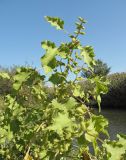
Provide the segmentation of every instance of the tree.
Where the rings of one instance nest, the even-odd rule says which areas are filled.
[[[109,67],[108,66],[106,62],[105,64],[102,60],[98,59],[97,61],[96,59],[96,65],[94,67],[94,72],[93,73],[89,70],[84,70],[84,68],[81,75],[83,76],[81,77],[88,78],[94,75],[94,74],[100,76],[107,76],[110,72],[111,68]]]

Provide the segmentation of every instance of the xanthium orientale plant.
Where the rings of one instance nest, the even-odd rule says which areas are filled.
[[[46,16],[45,19],[48,22],[58,30],[63,30],[68,36],[71,42],[62,42],[58,47],[54,42],[46,40],[41,43],[42,48],[45,50],[45,54],[41,58],[41,64],[46,74],[41,75],[37,70],[29,67],[24,67],[18,68],[16,73],[12,78],[6,73],[0,72],[0,78],[11,79],[13,83],[13,92],[5,96],[5,103],[6,107],[4,111],[0,113],[0,159],[7,160],[85,160],[126,160],[126,135],[117,135],[118,140],[114,141],[111,141],[107,130],[108,122],[102,115],[93,113],[88,105],[92,96],[98,103],[100,113],[101,94],[105,94],[107,90],[108,81],[103,77],[98,76],[94,74],[94,67],[96,63],[94,51],[91,46],[85,46],[79,41],[79,36],[85,34],[85,27],[84,26],[86,22],[83,18],[79,17],[77,22],[75,23],[76,27],[76,31],[72,34],[67,33],[64,28],[64,21],[57,17],[52,17]],[[82,68],[87,71],[90,71],[92,74],[91,78],[86,79],[93,84],[94,88],[85,93],[84,92],[78,82],[83,79],[79,76]],[[51,83],[54,90],[54,94],[51,98],[45,89],[44,86],[45,81]],[[33,103],[29,105],[29,94],[33,101]],[[29,92],[23,92],[26,87]],[[72,80],[68,77],[72,75]]]

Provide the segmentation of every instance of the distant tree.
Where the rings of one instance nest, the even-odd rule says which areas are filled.
[[[98,59],[97,61],[96,59],[96,64],[94,68],[94,74],[100,76],[106,76],[110,73],[111,67],[108,67],[107,63],[104,63],[102,60]],[[88,71],[83,70],[81,75],[83,76],[81,77],[88,78],[92,76],[92,75],[91,71],[87,70]]]

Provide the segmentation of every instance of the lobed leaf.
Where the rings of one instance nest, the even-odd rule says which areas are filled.
[[[57,30],[62,30],[64,27],[64,21],[59,18],[60,17],[55,17],[45,16],[45,18],[47,21],[48,22],[53,26],[56,27]]]
[[[107,152],[107,160],[119,160],[123,159],[124,156],[126,152],[126,136],[124,135],[117,135],[118,139],[118,141],[106,141],[103,145]]]
[[[72,131],[72,122],[67,113],[59,113],[57,117],[53,118],[53,124],[49,127],[48,128],[49,130],[53,130],[59,134],[60,135],[62,135],[64,131],[64,129],[71,131]]]
[[[65,78],[63,74],[59,72],[55,72],[57,73],[52,74],[49,79],[50,83],[51,81],[52,83],[57,85],[63,83],[61,82],[65,81]]]
[[[23,82],[25,82],[29,77],[31,73],[26,71],[27,72],[24,71],[22,71],[18,73],[14,76],[14,82],[13,87],[15,90],[19,90]]]
[[[81,48],[81,55],[84,59],[84,61],[88,66],[89,67],[92,69],[93,69],[93,67],[95,64],[94,56],[95,56],[93,48],[91,46],[87,46],[83,48]]]
[[[54,69],[56,67],[57,63],[56,62],[56,58],[55,57],[58,51],[57,48],[56,48],[54,43],[50,41],[45,41],[41,43],[42,45],[42,49],[43,47],[46,51],[45,55],[41,57],[41,59],[42,65],[45,71],[45,73],[48,73],[52,71],[52,69]]]

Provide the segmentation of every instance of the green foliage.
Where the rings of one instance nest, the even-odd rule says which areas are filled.
[[[107,78],[110,82],[110,84],[108,89],[108,93],[106,95],[102,96],[102,106],[105,107],[120,108],[125,108],[126,106],[126,97],[125,99],[126,91],[126,74],[125,72],[123,73],[119,73],[109,74],[111,75],[107,76]]]
[[[93,67],[92,66],[96,65],[95,64],[94,56],[95,56],[93,48],[91,46],[87,46],[83,48],[82,49],[81,55],[85,58],[84,59],[85,63],[89,66],[89,69]]]
[[[126,159],[126,154],[125,156],[126,150],[126,135],[117,135],[118,141],[106,141],[103,145],[107,152],[107,155],[104,156],[109,160],[124,160],[125,157]]]
[[[109,81],[108,88],[106,91],[108,90],[109,91],[105,94],[101,95],[101,106],[105,108],[114,108],[125,109],[126,105],[126,97],[125,99],[126,91],[126,73],[124,72],[120,73],[117,73],[111,74],[105,77]],[[92,93],[94,89],[94,84],[93,84],[86,79],[83,79],[85,80],[79,82],[79,83],[81,86],[82,90],[86,93],[90,90]],[[96,100],[91,96],[90,99],[89,104],[90,106],[94,105],[92,106],[97,106]]]
[[[55,17],[45,16],[45,18],[52,26],[56,27],[56,29],[60,30],[64,28],[64,21],[57,17]]]
[[[103,160],[106,155],[106,160],[112,159],[114,155],[109,148],[109,144],[110,142],[108,132],[107,133],[108,121],[101,115],[94,115],[86,104],[90,101],[90,96],[93,96],[97,101],[99,105],[99,111],[100,109],[100,103],[101,99],[99,95],[107,93],[107,85],[108,83],[104,77],[94,76],[88,79],[89,81],[94,87],[86,93],[82,92],[82,88],[78,82],[81,78],[79,76],[82,68],[79,64],[85,63],[85,69],[94,72],[95,62],[95,56],[93,48],[90,46],[83,46],[79,40],[78,36],[83,34],[85,20],[79,16],[74,35],[69,34],[70,42],[60,44],[60,46],[56,46],[54,42],[46,41],[42,42],[42,46],[45,52],[41,59],[42,66],[45,71],[46,77],[37,72],[35,69],[22,67],[17,69],[16,74],[12,77],[13,87],[13,91],[9,94],[5,96],[6,107],[5,111],[0,113],[0,157],[7,160],[11,159],[16,160],[24,159],[25,160],[66,160],[70,159],[75,160],[88,160],[99,159]],[[46,20],[58,29],[63,29],[63,21],[56,17],[46,17]],[[43,81],[46,81],[50,83],[54,86],[54,95],[50,98],[48,93],[43,86]],[[23,92],[26,86],[35,103],[31,105],[27,104],[29,96],[24,92]],[[122,147],[120,156],[123,156],[125,151],[125,144],[122,143],[122,137],[119,137],[119,143]],[[69,80],[69,76],[70,72],[75,77],[73,80]],[[106,140],[100,138],[101,134],[106,135]],[[119,152],[120,148],[116,147],[115,151]],[[93,147],[94,152],[91,152],[90,147]],[[4,72],[1,76],[6,78]]]
[[[52,71],[56,66],[56,61],[55,56],[57,53],[57,48],[56,48],[54,43],[49,41],[45,41],[40,44],[42,44],[42,48],[46,50],[46,51],[45,55],[41,58],[41,61],[43,65],[43,67],[46,73],[48,73]]]

